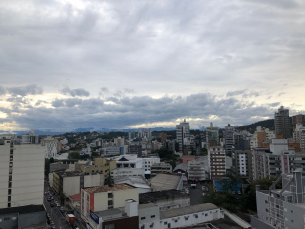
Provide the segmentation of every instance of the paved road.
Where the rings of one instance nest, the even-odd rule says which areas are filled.
[[[202,186],[201,184],[197,184],[195,189],[191,188],[190,185],[184,185],[184,187],[188,187],[190,195],[190,205],[194,205],[201,204],[203,203],[203,199],[201,186]]]
[[[50,207],[50,202],[47,201],[47,197],[45,194],[44,199],[44,205],[51,218],[51,219],[54,223],[57,229],[69,229],[71,228],[67,223],[64,217],[61,212],[60,212],[58,207]],[[48,186],[45,186],[45,191],[48,191]],[[55,199],[59,201],[58,197],[54,196],[54,200]]]

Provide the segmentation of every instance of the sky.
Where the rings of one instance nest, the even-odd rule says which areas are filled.
[[[106,128],[173,127],[185,119],[190,123],[190,127],[194,129],[207,126],[212,122],[217,126],[250,124],[265,119],[273,118],[279,106],[289,107],[291,115],[301,113],[305,114],[304,94],[305,82],[305,1],[301,0],[194,0],[190,1],[164,0],[111,0],[107,1],[95,0],[0,0],[0,130],[8,131],[32,129],[62,131],[70,131],[77,128]]]

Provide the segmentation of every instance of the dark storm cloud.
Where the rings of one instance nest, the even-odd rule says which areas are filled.
[[[89,91],[87,91],[84,89],[83,88],[71,89],[68,87],[66,87],[62,89],[61,92],[61,93],[65,95],[69,95],[73,97],[77,96],[82,97],[82,96],[87,97],[90,95]]]
[[[36,84],[29,84],[31,85],[16,87],[10,87],[6,88],[8,93],[14,96],[21,95],[19,96],[35,95],[42,94],[43,92],[43,90],[41,86],[37,86]]]
[[[12,114],[10,111],[10,120],[18,123],[25,128],[47,128],[71,130],[77,127],[81,127],[95,126],[96,129],[104,127],[109,128],[120,128],[151,123],[156,123],[165,122],[176,123],[175,120],[184,118],[189,119],[195,119],[208,118],[214,115],[218,117],[216,121],[218,126],[225,125],[226,123],[237,124],[244,124],[254,122],[252,116],[257,116],[256,119],[259,120],[273,113],[273,110],[266,106],[259,106],[253,102],[251,103],[243,102],[233,98],[220,99],[209,93],[199,93],[186,96],[179,96],[175,97],[165,96],[156,99],[148,96],[138,96],[118,98],[109,98],[106,100],[116,103],[112,104],[105,103],[101,98],[80,99],[76,98],[62,99],[55,99],[52,103],[53,108],[39,107],[28,107],[32,109],[20,110],[18,114]],[[192,120],[191,125],[205,125],[210,121],[197,121],[192,124]],[[7,113],[7,110],[2,111]],[[52,119],[52,122],[47,121]]]

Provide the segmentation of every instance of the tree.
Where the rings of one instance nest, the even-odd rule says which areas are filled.
[[[70,152],[68,156],[69,159],[79,159],[80,157],[78,152]]]
[[[50,161],[49,160],[50,164],[55,162],[53,157],[49,159],[51,160]]]

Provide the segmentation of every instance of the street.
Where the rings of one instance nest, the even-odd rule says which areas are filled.
[[[56,206],[52,208],[50,205],[50,202],[47,201],[47,195],[44,195],[44,205],[51,218],[51,221],[53,221],[56,227],[56,228],[61,229],[59,228],[65,229],[69,229],[71,228],[67,223],[64,217],[61,212],[60,212],[58,207],[56,207]],[[54,200],[56,200],[60,202],[58,197],[56,196],[58,195],[54,195]],[[45,185],[45,192],[47,192],[49,188],[48,185]]]
[[[201,184],[197,184],[196,187],[197,188],[191,188],[191,185],[189,184],[184,185],[182,186],[185,187],[189,189],[190,197],[190,199],[191,205],[202,204],[203,202]]]

